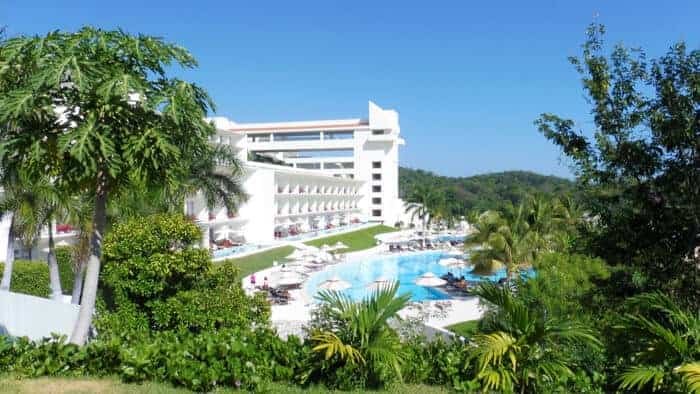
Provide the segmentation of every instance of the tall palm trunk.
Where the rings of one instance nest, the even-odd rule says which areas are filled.
[[[51,294],[51,298],[54,300],[60,300],[62,296],[62,290],[60,280],[60,276],[59,269],[55,253],[55,246],[54,242],[52,224],[49,220],[48,231],[48,238],[49,250],[47,258],[49,271]]]
[[[71,300],[71,304],[80,304],[80,298],[82,294],[84,273],[85,273],[85,268],[86,262],[81,259],[74,275],[74,281]]]
[[[80,234],[73,255],[73,259],[77,261],[77,265],[73,267],[74,273],[74,278],[71,302],[73,304],[80,304],[80,298],[82,294],[85,270],[87,263],[88,256],[90,251],[91,232],[85,222],[80,221]]]
[[[0,283],[0,290],[10,291],[11,279],[13,270],[14,256],[14,242],[15,238],[14,229],[14,214],[9,212],[10,218],[10,225],[8,233],[7,249],[7,253],[4,264],[4,268],[2,280]]]
[[[70,342],[78,345],[82,345],[86,342],[92,321],[97,292],[103,239],[106,220],[106,208],[107,196],[106,183],[104,180],[104,175],[100,175],[98,183],[95,200],[95,208],[93,216],[93,231],[91,239],[91,250],[87,266],[79,315],[75,327],[71,336]]]

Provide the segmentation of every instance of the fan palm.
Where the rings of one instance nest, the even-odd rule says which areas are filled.
[[[368,298],[356,303],[346,295],[339,292],[323,291],[316,296],[327,310],[327,330],[317,330],[311,333],[311,338],[313,351],[323,356],[324,360],[337,362],[339,367],[358,364],[364,366],[371,384],[380,385],[387,373],[401,378],[402,349],[398,335],[389,325],[389,319],[398,318],[397,312],[407,305],[410,295],[406,294],[397,296],[398,282],[374,291]]]
[[[19,235],[26,247],[32,248],[44,228],[48,228],[48,253],[47,258],[52,298],[57,299],[62,295],[58,265],[56,259],[53,232],[53,224],[59,216],[63,214],[72,200],[63,195],[48,178],[41,178],[37,180],[30,180],[20,173],[13,182],[6,185],[4,197],[0,204],[0,212],[12,212],[12,219],[10,237],[14,238],[15,234]],[[11,275],[11,267],[5,275],[8,275],[8,285]],[[13,249],[12,240],[8,239],[8,247]]]
[[[529,307],[521,300],[515,297],[508,287],[500,288],[492,283],[484,283],[477,289],[476,294],[493,307],[485,316],[482,323],[482,332],[472,337],[474,347],[470,350],[472,359],[477,363],[477,379],[486,390],[509,392],[519,390],[523,392],[532,392],[541,387],[564,381],[573,375],[572,368],[578,366],[566,346],[583,346],[595,348],[600,347],[601,343],[588,328],[575,322],[558,320],[547,316],[540,310]]]
[[[632,298],[627,302],[636,312],[625,314],[619,327],[627,338],[633,338],[630,344],[634,348],[633,360],[640,364],[628,368],[619,378],[620,387],[624,389],[638,389],[651,388],[651,391],[700,393],[700,330],[700,311],[687,311],[682,309],[667,295],[660,293],[645,293]]]
[[[185,178],[174,195],[173,206],[183,207],[185,196],[194,194],[198,192],[203,196],[208,208],[211,209],[218,205],[224,206],[228,212],[236,212],[238,208],[248,197],[243,188],[242,181],[244,173],[242,163],[234,152],[227,145],[214,145],[210,151],[193,161]]]

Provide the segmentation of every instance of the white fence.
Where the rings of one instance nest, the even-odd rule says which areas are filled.
[[[4,291],[0,291],[0,335],[6,335],[18,337],[25,336],[32,340],[39,340],[45,337],[50,337],[52,333],[69,336],[73,329],[79,313],[79,306],[28,295]]]

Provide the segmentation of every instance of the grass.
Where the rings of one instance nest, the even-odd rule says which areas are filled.
[[[27,394],[41,393],[64,394],[86,394],[90,393],[105,394],[145,394],[188,393],[188,390],[174,387],[164,383],[146,382],[142,384],[130,384],[124,383],[115,378],[66,378],[50,377],[17,379],[12,377],[0,377],[0,393]],[[331,391],[321,387],[314,387],[304,388],[277,383],[273,383],[268,386],[268,392],[285,394],[306,393],[362,393],[367,391]],[[392,393],[420,394],[447,393],[446,389],[436,386],[399,384],[385,391],[376,391],[380,393]],[[240,390],[235,390],[231,388],[216,389],[213,393],[240,393]]]
[[[234,262],[240,270],[241,277],[244,277],[258,271],[271,267],[274,261],[280,261],[293,252],[294,248],[291,246],[285,246],[250,255],[245,257],[230,259],[229,260]]]
[[[374,237],[376,235],[389,232],[397,231],[396,228],[383,225],[377,225],[369,228],[323,238],[305,242],[305,244],[317,247],[319,247],[325,244],[332,245],[340,241],[341,242],[348,246],[348,248],[338,250],[338,252],[345,253],[358,251],[368,249],[378,245]]]
[[[476,331],[480,320],[469,320],[471,321],[466,321],[458,323],[445,327],[447,330],[451,331],[456,334],[462,336],[466,338],[471,337]]]

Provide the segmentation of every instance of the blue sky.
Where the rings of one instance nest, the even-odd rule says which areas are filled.
[[[533,122],[541,112],[552,112],[575,119],[582,128],[591,128],[589,108],[583,96],[577,75],[566,58],[577,54],[587,26],[595,16],[608,27],[608,42],[644,47],[652,55],[662,54],[676,40],[685,40],[691,48],[700,48],[700,1],[432,1],[267,1],[243,2],[124,0],[111,2],[77,1],[0,0],[0,24],[7,25],[10,34],[42,34],[54,29],[74,30],[84,24],[156,35],[189,48],[199,60],[200,68],[183,74],[206,88],[218,104],[217,113],[239,122],[365,117],[369,98],[384,107],[399,110],[402,133],[408,143],[402,150],[400,164],[454,176],[518,169],[565,176],[571,175],[558,150],[546,141],[534,128]]]

